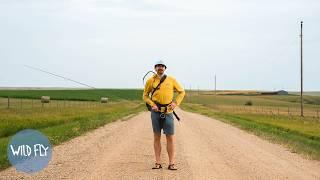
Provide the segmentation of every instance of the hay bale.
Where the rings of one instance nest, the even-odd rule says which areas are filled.
[[[41,103],[49,103],[50,101],[50,96],[42,96],[41,99]]]
[[[108,103],[108,98],[106,97],[101,97],[101,103]]]
[[[252,106],[253,104],[251,100],[247,101],[245,103],[246,106]]]

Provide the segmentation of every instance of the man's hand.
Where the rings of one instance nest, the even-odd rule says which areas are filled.
[[[157,105],[153,105],[155,106],[152,106],[152,110],[156,112],[160,111],[159,110]]]
[[[173,101],[170,105],[169,103],[169,106],[173,111],[176,106],[177,106]]]

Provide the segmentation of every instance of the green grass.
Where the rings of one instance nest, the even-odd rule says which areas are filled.
[[[276,100],[287,102],[298,104],[300,104],[300,96],[296,95],[277,95],[275,96],[261,96],[262,98]],[[320,105],[320,96],[304,95],[303,97],[304,103],[308,105],[308,104],[315,105]]]
[[[56,145],[103,125],[123,117],[143,111],[145,108],[144,104],[139,101],[135,101],[119,100],[118,102],[103,104],[91,108],[85,107],[69,107],[61,109],[55,107],[24,109],[18,111],[14,109],[0,109],[0,170],[9,167],[9,163],[6,154],[6,147],[11,137],[17,132],[23,129],[30,128],[38,130],[48,136],[51,144]]]
[[[320,96],[320,91],[306,91],[308,92],[304,92],[304,95],[316,96]],[[300,92],[290,92],[290,94],[293,94],[300,95]]]
[[[252,101],[253,105],[256,106],[260,106],[283,107],[299,107],[300,105],[300,97],[296,95],[219,95],[215,96],[212,94],[198,94],[194,92],[189,92],[186,97],[185,102],[200,104],[211,105],[209,104],[226,105],[243,105],[248,101]],[[311,108],[320,107],[320,95],[319,97],[315,96],[305,96],[304,99],[305,106]]]
[[[0,97],[6,97],[17,98],[34,99],[38,99],[42,96],[50,96],[52,100],[53,99],[58,100],[74,100],[95,101],[100,101],[101,96],[102,97],[107,97],[112,101],[116,101],[125,99],[128,100],[141,100],[142,98],[142,90],[136,89],[90,89],[86,90],[0,90]]]
[[[185,110],[201,114],[218,119],[224,122],[232,124],[240,128],[253,133],[261,137],[265,138],[274,142],[282,144],[289,148],[293,152],[297,152],[302,154],[309,158],[313,159],[320,160],[320,121],[316,119],[311,118],[307,118],[293,117],[289,118],[285,116],[274,116],[262,114],[258,114],[244,113],[238,114],[234,112],[222,112],[216,109],[211,106],[191,103],[181,105],[184,110]]]

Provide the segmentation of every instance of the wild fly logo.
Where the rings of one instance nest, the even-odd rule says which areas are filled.
[[[17,170],[28,173],[34,173],[39,171],[46,167],[51,159],[52,153],[52,149],[47,137],[38,131],[30,129],[26,129],[19,132],[13,136],[7,147],[8,158],[11,164],[16,167]]]
[[[43,157],[47,156],[47,150],[49,149],[48,145],[46,148],[44,145],[40,144],[35,144],[33,147],[33,151],[32,148],[28,145],[21,145],[15,150],[14,146],[12,145],[10,145],[11,150],[13,155],[16,156],[32,156],[32,154],[35,158],[37,156],[41,156]]]

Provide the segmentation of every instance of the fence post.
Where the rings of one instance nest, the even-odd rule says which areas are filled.
[[[20,109],[22,109],[22,98],[20,98]]]
[[[11,108],[10,107],[10,97],[8,95],[7,104],[7,109]]]
[[[317,109],[317,117],[319,120],[319,109]]]
[[[34,106],[34,100],[32,98],[31,102],[32,100],[32,110]]]

